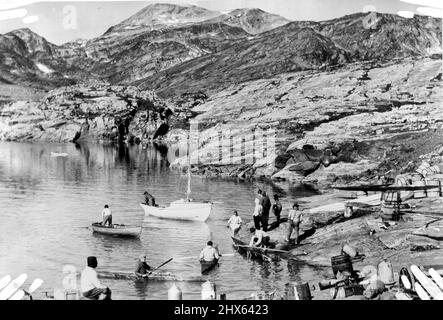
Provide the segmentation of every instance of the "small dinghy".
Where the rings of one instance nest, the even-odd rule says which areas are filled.
[[[268,248],[256,247],[252,247],[243,241],[235,237],[230,236],[233,241],[234,248],[241,254],[245,254],[246,256],[251,258],[268,262],[274,261],[278,261],[280,259],[279,254],[287,254],[290,252],[283,250],[279,250]]]
[[[121,224],[114,224],[111,226],[104,226],[100,223],[93,223],[91,227],[92,227],[93,232],[109,235],[125,237],[139,237],[142,231],[142,227],[132,226],[128,226]]]
[[[68,154],[67,153],[63,153],[51,152],[51,157],[68,157]]]

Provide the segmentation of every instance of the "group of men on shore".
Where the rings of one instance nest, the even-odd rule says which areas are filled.
[[[249,228],[252,235],[249,245],[252,246],[256,246],[265,247],[269,245],[270,238],[267,233],[269,229],[269,216],[271,209],[276,219],[277,228],[280,224],[281,220],[281,213],[283,208],[278,195],[274,194],[274,204],[272,204],[267,192],[260,189],[257,192],[257,196],[255,199],[255,204],[253,216],[254,227]],[[302,217],[302,212],[299,207],[298,203],[294,203],[288,214],[289,227],[286,242],[297,244],[300,242],[299,235],[299,229]],[[228,227],[230,227],[233,232],[233,237],[237,236],[243,222],[236,209],[228,222]]]

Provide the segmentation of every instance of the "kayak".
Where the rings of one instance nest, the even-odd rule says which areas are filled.
[[[141,203],[140,205],[143,209],[146,216],[150,215],[155,217],[164,219],[181,220],[192,221],[205,222],[211,214],[213,204],[209,203],[187,202],[183,200],[179,200],[171,203],[169,207],[161,207],[149,206],[145,204]]]
[[[179,278],[169,273],[163,273],[155,272],[151,274],[147,277],[140,277],[136,275],[132,272],[123,272],[119,271],[115,272],[107,271],[98,271],[97,274],[99,278],[108,279],[126,280],[143,281],[175,281],[198,282],[202,282],[206,281],[201,277],[199,276],[184,278]]]
[[[93,223],[91,227],[92,227],[93,232],[110,235],[116,236],[129,237],[139,237],[142,231],[142,227],[130,226],[122,225],[118,224],[114,224],[111,226],[104,226],[100,224],[102,223]]]
[[[218,264],[218,260],[216,259],[213,261],[209,261],[211,262],[205,261],[200,261],[201,267],[201,272],[202,274],[206,274],[213,270],[217,265]]]

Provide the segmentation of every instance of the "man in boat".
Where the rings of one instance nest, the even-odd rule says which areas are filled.
[[[267,191],[263,191],[262,194],[262,203],[261,203],[263,208],[262,219],[262,230],[266,232],[268,227],[269,215],[271,207],[271,202],[269,197],[266,192]]]
[[[303,211],[299,210],[299,206],[298,203],[294,203],[292,208],[289,212],[288,217],[289,224],[288,235],[286,241],[290,243],[294,242],[299,245],[299,229],[301,221],[302,216],[302,212]],[[291,236],[294,231],[295,233],[295,237],[294,241],[292,241]]]
[[[107,222],[109,226],[112,226],[112,212],[108,205],[105,205],[103,210],[102,213],[102,225],[105,226]]]
[[[228,221],[227,226],[228,227],[233,231],[233,236],[236,236],[239,231],[241,228],[242,222],[243,222],[241,218],[236,210],[234,210],[234,215],[232,215]]]
[[[155,207],[156,206],[155,199],[151,194],[146,191],[144,193],[145,199],[145,203],[146,205]]]
[[[258,229],[256,229],[252,227],[251,229],[250,227],[250,232],[253,234],[250,241],[249,246],[252,247],[267,247],[269,244],[270,238],[266,232],[262,230]]]
[[[137,260],[135,271],[135,274],[140,277],[145,277],[147,276],[149,271],[153,270],[153,268],[147,264],[146,259],[146,254],[141,254]]]
[[[274,202],[275,200],[273,207],[272,205],[272,209],[274,216],[275,216],[277,221],[277,225],[279,226],[280,222],[280,217],[282,209],[282,205],[277,194],[274,194]]]
[[[202,262],[212,262],[215,264],[218,260],[220,257],[220,256],[217,249],[215,247],[214,249],[213,242],[208,240],[207,245],[201,252],[199,258],[201,263]]]
[[[111,290],[107,287],[102,285],[99,281],[97,277],[97,272],[94,270],[97,266],[97,258],[93,256],[87,257],[87,267],[82,271],[81,276],[81,288],[83,296],[89,299],[95,300],[99,300],[103,295],[105,300],[111,300]]]

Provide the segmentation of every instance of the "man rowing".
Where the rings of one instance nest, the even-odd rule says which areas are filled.
[[[231,228],[231,229],[233,232],[233,236],[236,236],[239,231],[241,228],[242,222],[243,222],[241,218],[236,210],[234,210],[234,213],[230,218],[227,223],[227,227]]]
[[[148,271],[151,271],[153,268],[147,264],[146,259],[146,254],[141,254],[137,260],[135,271],[135,274],[140,277],[145,277],[149,274]]]
[[[213,242],[208,240],[207,245],[201,252],[199,257],[200,261],[207,262],[213,262],[215,263],[220,257],[220,256],[217,249],[215,247],[214,249]]]
[[[111,300],[111,290],[107,287],[102,285],[98,279],[95,269],[98,263],[96,257],[91,256],[87,258],[87,265],[81,274],[81,288],[83,296],[88,299],[97,300],[104,296],[103,300]]]
[[[208,241],[206,246],[201,252],[199,258],[200,258],[201,270],[202,274],[206,274],[210,271],[216,266],[221,255],[219,254],[218,249],[214,246],[212,241]]]

